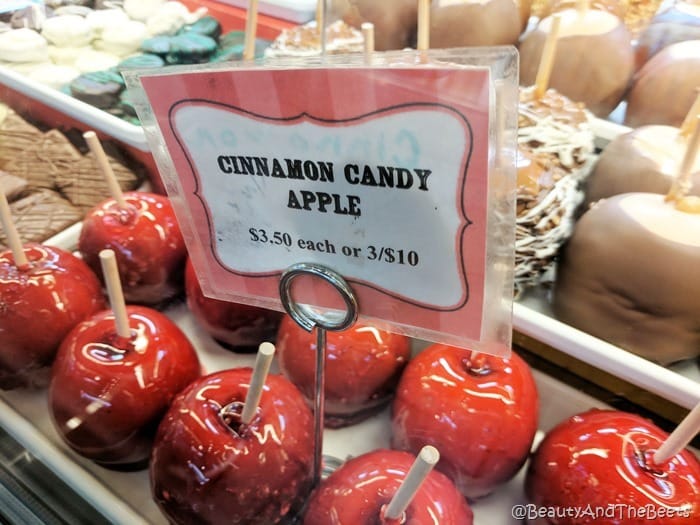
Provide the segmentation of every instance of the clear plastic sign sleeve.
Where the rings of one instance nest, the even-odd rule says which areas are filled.
[[[506,356],[510,350],[513,280],[515,204],[515,140],[517,121],[517,55],[513,47],[376,53],[369,59],[361,55],[183,67],[124,73],[165,186],[175,208],[191,257],[205,294],[217,298],[282,310],[278,287],[281,274],[293,264],[318,263],[342,275],[357,295],[360,318],[383,328],[424,339]],[[322,309],[340,309],[339,300],[324,284],[306,278],[295,289],[295,300]]]

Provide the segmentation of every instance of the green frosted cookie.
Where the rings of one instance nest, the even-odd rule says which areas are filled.
[[[120,74],[113,70],[107,70],[103,71],[93,72],[82,74],[70,82],[70,93],[75,98],[99,108],[106,109],[113,107],[119,101],[119,95],[125,86],[124,81]]]
[[[186,25],[180,30],[179,34],[194,33],[206,36],[218,40],[222,32],[222,28],[220,22],[216,19],[210,16],[206,16],[192,24]]]
[[[168,64],[189,64],[207,62],[217,49],[217,44],[215,40],[209,37],[195,33],[187,33],[177,35],[171,38],[170,45],[170,50],[165,59]]]
[[[132,56],[124,60],[115,67],[120,71],[128,69],[142,69],[159,68],[165,66],[165,61],[160,56],[153,54],[148,53],[144,54]]]
[[[161,56],[167,55],[171,49],[171,43],[172,37],[163,35],[150,38],[143,41],[141,45],[141,52],[148,54],[153,54]]]

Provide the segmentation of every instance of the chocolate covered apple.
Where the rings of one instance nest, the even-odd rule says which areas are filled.
[[[11,251],[0,252],[0,388],[7,389],[44,383],[48,369],[62,340],[74,326],[105,307],[105,302],[98,279],[84,262],[70,253],[51,246],[29,243],[22,248],[28,264],[18,265]]]
[[[185,273],[185,287],[188,305],[199,324],[220,344],[232,350],[239,352],[249,352],[255,350],[262,341],[274,339],[282,316],[280,312],[243,304],[225,301],[207,297],[203,293],[192,264],[188,258]]]
[[[103,311],[80,324],[67,336],[58,352],[53,368],[49,391],[49,404],[52,418],[56,428],[63,439],[74,451],[107,467],[126,469],[144,467],[148,459],[156,427],[176,394],[200,375],[200,365],[194,348],[179,328],[164,315],[152,309],[139,306],[129,306],[126,310],[130,335],[125,337],[120,336],[115,328],[115,315],[110,311]]]
[[[175,399],[158,430],[150,468],[151,485],[154,498],[172,524],[202,524],[229,523],[253,525],[274,525],[291,519],[301,508],[311,488],[313,452],[313,426],[311,413],[299,391],[283,377],[274,375],[267,377],[258,408],[249,424],[241,423],[241,414],[251,380],[252,369],[241,368],[215,373],[195,381]]]
[[[465,500],[449,479],[437,471],[431,471],[404,512],[403,520],[390,520],[385,517],[386,509],[414,462],[414,456],[406,452],[391,450],[377,450],[349,460],[325,480],[312,495],[302,525],[398,525],[402,523],[414,525],[471,525],[473,521],[472,512]]]
[[[100,276],[99,252],[104,249],[114,249],[122,279],[124,293],[127,303],[157,305],[176,295],[182,288],[184,265],[186,257],[186,248],[171,204],[167,197],[147,192],[127,192],[122,195],[126,203],[122,208],[114,197],[107,199],[88,212],[85,218],[79,240],[78,248],[87,264]]]
[[[608,12],[594,9],[581,10],[565,9],[557,14],[562,21],[549,86],[571,99],[585,104],[588,109],[599,117],[607,116],[620,102],[632,76],[634,68],[634,54],[629,31],[620,19]],[[551,15],[541,20],[536,28],[523,37],[520,46],[520,79],[522,85],[530,85],[534,83],[547,34],[552,29],[553,19]]]
[[[348,24],[359,28],[365,22],[373,23],[375,30],[375,44],[378,51],[401,49],[414,46],[417,24],[418,11],[417,7],[418,3],[414,0],[384,0],[380,2],[373,0],[332,0],[330,12],[341,18]]]
[[[348,330],[327,333],[327,348],[325,394],[325,425],[334,428],[346,426],[365,419],[385,407],[392,397],[402,371],[410,358],[409,339],[405,336],[388,332],[366,324],[357,324]],[[314,399],[314,379],[317,348],[315,333],[307,332],[296,324],[289,316],[285,316],[280,325],[277,341],[279,363],[282,373],[296,385],[309,400]]]
[[[477,498],[490,493],[498,485],[512,478],[524,463],[532,445],[538,422],[538,396],[536,386],[528,365],[515,353],[507,360],[463,349],[436,343],[413,358],[402,375],[392,407],[392,447],[416,452],[425,445],[432,445],[441,451],[441,459],[437,469],[446,474],[467,498]]]
[[[442,48],[476,46],[512,45],[517,43],[522,28],[521,13],[521,7],[516,0],[434,0],[431,9],[430,48]]]
[[[568,419],[549,432],[536,450],[529,464],[525,486],[528,499],[540,509],[552,509],[551,516],[528,521],[532,525],[635,525],[642,524],[687,525],[700,520],[700,463],[690,451],[684,451],[659,464],[653,461],[654,453],[668,436],[650,422],[637,415],[611,410],[591,410]],[[580,515],[555,513],[556,509],[580,509]]]

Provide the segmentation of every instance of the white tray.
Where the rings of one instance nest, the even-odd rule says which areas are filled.
[[[315,16],[317,0],[261,0],[258,4],[258,9],[259,13],[301,24],[312,20]],[[249,0],[219,0],[220,2],[244,9],[248,9]]]
[[[151,499],[147,471],[127,473],[110,471],[78,456],[64,445],[50,421],[45,391],[13,391],[0,393],[0,425],[108,519],[116,524],[133,525],[148,523],[159,525],[167,523]],[[324,453],[341,458],[388,446],[390,438],[389,409],[379,415],[358,425],[338,430],[326,430],[324,437]],[[604,407],[602,403],[543,374],[535,372],[542,402],[540,428],[545,431],[569,416],[595,406]],[[182,304],[166,312],[188,335],[197,348],[203,365],[208,372],[236,366],[253,366],[255,356],[236,354],[224,350],[199,328],[187,308]],[[473,505],[476,525],[513,525],[520,522],[511,517],[512,506],[524,503],[522,470],[516,478],[493,494]]]

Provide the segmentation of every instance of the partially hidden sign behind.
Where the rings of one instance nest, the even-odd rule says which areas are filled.
[[[288,266],[301,262],[319,262],[346,277],[359,297],[360,315],[387,323],[401,331],[453,342],[481,339],[484,310],[489,162],[490,76],[488,68],[313,68],[268,70],[196,71],[175,75],[149,75],[140,79],[177,177],[176,185],[168,185],[205,293],[221,299],[234,299],[279,307],[278,277]],[[321,286],[300,291],[304,303],[331,306]]]

